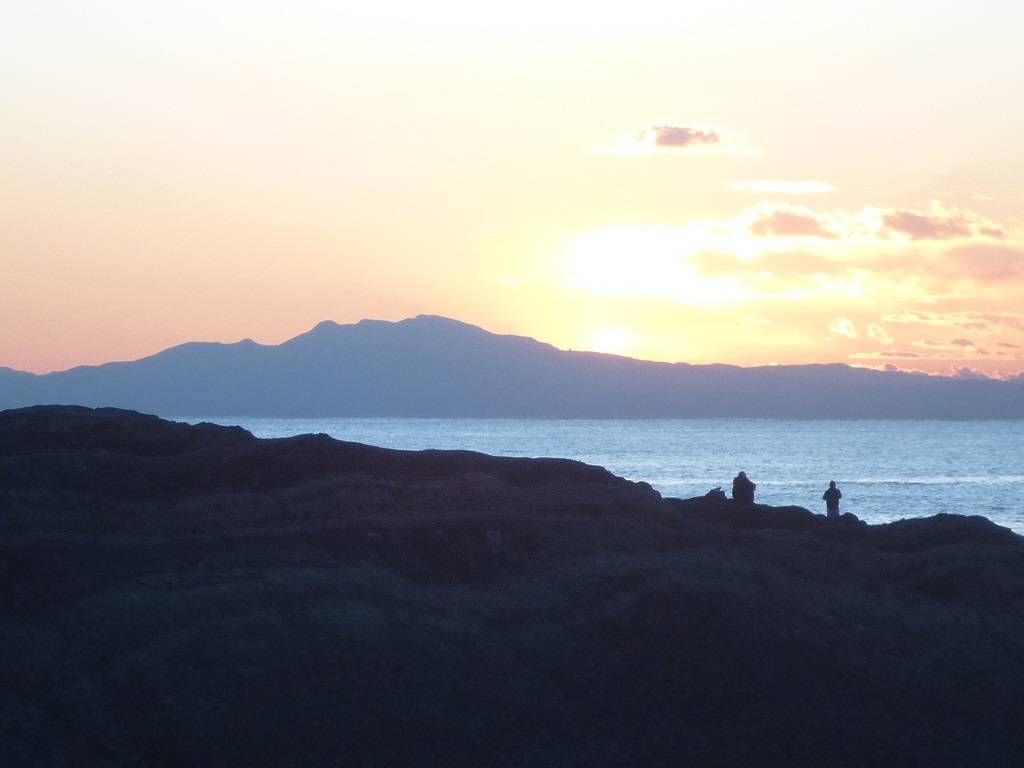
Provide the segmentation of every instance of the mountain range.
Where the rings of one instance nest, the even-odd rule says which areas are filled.
[[[786,365],[757,367],[654,362],[592,352],[564,351],[531,338],[496,334],[452,319],[423,315],[397,322],[369,320],[343,325],[327,321],[279,345],[263,345],[248,339],[233,344],[189,342],[139,360],[81,367],[40,375],[0,367],[0,409],[40,404],[69,404],[118,407],[177,417],[358,417],[660,418],[727,417],[809,418],[1024,419],[1024,378],[1006,381],[944,377],[856,368],[841,364]]]

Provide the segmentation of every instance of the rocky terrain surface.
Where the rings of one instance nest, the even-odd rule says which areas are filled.
[[[711,498],[673,500],[593,466],[567,460],[498,458],[467,452],[396,452],[317,436],[259,441],[240,428],[177,424],[127,411],[50,406],[0,412],[0,766],[646,766],[1020,766],[1024,748],[1024,539],[969,512],[868,527],[849,515],[834,523],[800,508],[747,507]]]

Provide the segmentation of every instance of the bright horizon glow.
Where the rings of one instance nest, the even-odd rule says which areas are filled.
[[[282,342],[324,320],[401,319],[423,313],[449,316],[493,331],[531,336],[563,348],[617,350],[644,359],[749,365],[835,362],[946,374],[1008,376],[1024,373],[1024,113],[1019,48],[1024,6],[992,0],[975,7],[868,1],[851,7],[791,0],[770,6],[734,1],[696,6],[646,0],[629,7],[529,2],[498,8],[448,0],[430,4],[390,0],[367,7],[316,1],[294,6],[266,2],[118,0],[95,4],[44,0],[8,8],[0,39],[10,64],[1,75],[0,366],[38,372],[140,357],[191,340]]]
[[[619,328],[596,328],[588,339],[587,349],[592,351],[623,356],[628,356],[632,343],[632,332]]]

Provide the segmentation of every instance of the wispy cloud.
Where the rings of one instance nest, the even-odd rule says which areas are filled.
[[[876,360],[899,359],[958,361],[973,360],[982,360],[991,356],[989,350],[970,348],[965,349],[954,345],[932,342],[916,341],[912,343],[917,347],[914,351],[903,349],[856,352],[849,355],[849,359],[864,360]]]
[[[970,243],[947,251],[944,258],[945,265],[953,272],[985,280],[1011,280],[1024,278],[1024,249],[1009,246],[983,243]]]
[[[883,230],[892,234],[905,236],[912,240],[943,240],[981,236],[989,238],[1000,239],[1005,238],[1005,232],[992,222],[977,214],[959,209],[945,207],[934,201],[928,211],[902,210],[889,210],[882,213]]]
[[[968,355],[975,356],[987,356],[991,354],[987,349],[980,347],[971,339],[959,338],[954,338],[947,341],[937,341],[930,339],[919,339],[911,342],[912,346],[928,351],[931,355],[956,356]]]
[[[774,193],[792,195],[819,194],[835,191],[836,187],[827,183],[813,180],[793,181],[782,181],[754,180],[752,181],[731,181],[726,184],[728,188],[735,191],[766,193]]]
[[[849,359],[864,360],[895,359],[917,359],[925,356],[920,353],[911,351],[891,350],[881,350],[883,351],[860,352],[854,352],[849,355]]]
[[[829,228],[828,219],[808,209],[789,206],[781,207],[766,207],[756,213],[749,225],[749,230],[753,235],[761,237],[813,237],[827,239],[836,239],[840,236]]]
[[[951,367],[951,375],[956,378],[964,379],[985,380],[989,380],[992,378],[984,372],[967,366],[954,366]]]
[[[875,323],[869,323],[867,326],[868,337],[883,345],[889,345],[893,343],[893,338],[882,325]]]
[[[840,337],[852,339],[858,338],[859,334],[853,322],[846,318],[842,317],[838,317],[833,319],[829,322],[828,329],[832,337]]]
[[[761,150],[747,143],[741,134],[726,129],[704,126],[655,125],[650,127],[626,132],[615,137],[609,144],[589,147],[590,151],[626,156],[647,156],[657,154],[727,154],[757,156],[761,154]]]
[[[900,324],[922,325],[940,327],[955,328],[966,331],[980,331],[995,328],[1007,328],[1017,330],[1024,330],[1024,315],[1011,312],[985,312],[969,310],[950,312],[940,312],[916,309],[912,309],[896,313],[884,315],[882,319],[886,322]]]
[[[868,358],[859,357],[851,354],[850,359],[856,361],[850,364],[855,367],[872,370],[876,370],[885,372],[909,374],[925,376],[943,375],[928,371],[918,368],[896,365],[890,362],[878,363],[874,363],[868,362]]]
[[[745,216],[751,233],[757,236],[792,237],[812,237],[870,242],[893,241],[1000,240],[1006,237],[1004,230],[989,219],[974,212],[948,207],[935,202],[926,210],[904,209],[886,209],[866,207],[858,211],[835,210],[824,212],[788,203],[763,203],[748,210]]]
[[[907,235],[913,240],[920,240],[949,239],[959,237],[969,237],[973,232],[966,222],[946,217],[930,217],[910,211],[898,211],[883,215],[883,224],[890,231]]]
[[[951,376],[955,378],[968,379],[1005,381],[1021,378],[1024,374],[999,370],[984,371],[964,365],[951,364],[946,371],[941,370],[923,370],[919,368],[900,366],[887,362],[874,365],[859,362],[853,364],[858,367],[889,372],[929,376]]]

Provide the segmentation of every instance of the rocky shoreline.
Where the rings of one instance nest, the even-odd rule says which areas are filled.
[[[322,765],[385,766],[1003,766],[1020,765],[1024,740],[1024,538],[979,517],[948,514],[871,527],[849,517],[834,523],[800,508],[746,507],[708,498],[674,500],[598,468],[567,460],[499,458],[467,452],[393,451],[315,436],[259,441],[240,428],[177,424],[128,411],[51,406],[0,411],[0,764],[7,766]]]

